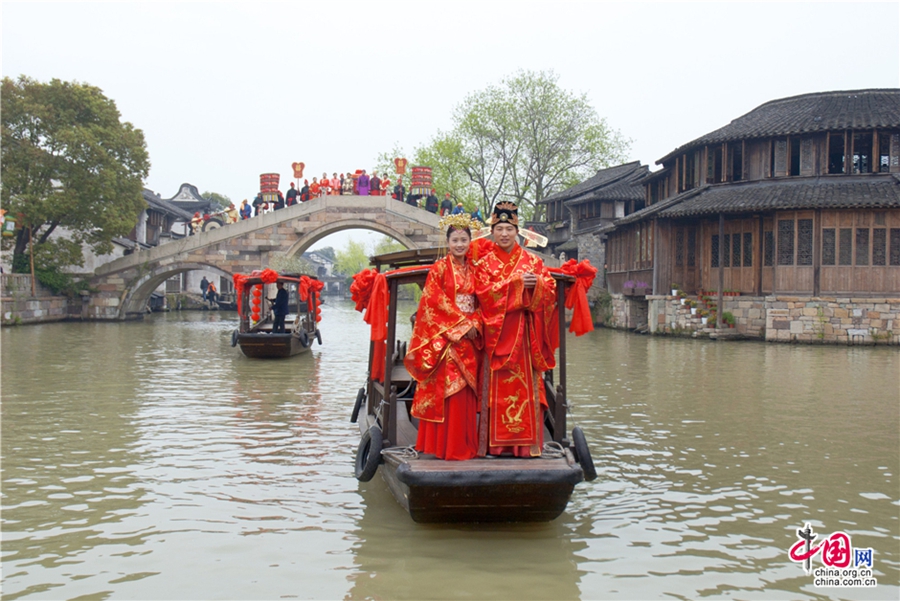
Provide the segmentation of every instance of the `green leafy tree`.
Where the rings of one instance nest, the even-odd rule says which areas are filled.
[[[211,205],[210,210],[213,212],[219,212],[227,209],[232,202],[228,196],[214,192],[207,191],[202,193],[203,198],[210,201]]]
[[[146,205],[142,197],[142,182],[150,168],[143,133],[127,122],[122,122],[115,103],[104,95],[100,89],[86,84],[53,80],[45,84],[21,75],[17,80],[3,77],[0,98],[2,178],[1,202],[23,225],[15,237],[13,263],[21,266],[31,235],[34,239],[36,255],[45,256],[36,247],[45,244],[57,228],[64,228],[75,245],[86,244],[99,254],[111,252],[113,238],[126,235],[132,230],[140,213]],[[79,261],[80,252],[70,260]]]
[[[280,273],[293,273],[300,274],[315,275],[316,271],[314,267],[309,261],[298,255],[289,256],[283,253],[275,253],[271,258],[269,262],[269,266],[276,271]]]
[[[333,271],[338,274],[344,275],[349,277],[369,267],[370,263],[365,244],[362,242],[354,240],[349,240],[345,249],[335,251],[335,263]]]
[[[376,242],[374,252],[375,255],[380,255],[404,250],[407,248],[398,241],[388,236],[385,236]]]
[[[552,72],[520,71],[517,75],[504,81],[505,96],[512,105],[513,118],[517,124],[518,153],[510,169],[510,195],[519,203],[530,207],[551,194],[569,187],[593,175],[597,170],[625,160],[629,143],[616,131],[610,129],[604,119],[600,118],[585,94],[575,95],[560,88],[558,84],[559,76]],[[543,215],[535,215],[539,220]]]
[[[454,203],[463,202],[465,208],[470,211],[479,206],[483,207],[481,191],[469,177],[465,167],[466,163],[463,159],[461,137],[446,133],[439,132],[428,145],[415,149],[415,163],[432,167],[433,182],[438,198],[443,200],[445,193],[450,193]]]
[[[584,95],[576,95],[560,88],[555,72],[520,71],[515,75],[466,97],[453,113],[453,128],[448,132],[440,132],[425,146],[416,150],[416,161],[432,167],[438,190],[448,191],[469,209],[479,206],[484,215],[488,215],[492,206],[502,200],[514,200],[520,207],[520,213],[526,218],[542,219],[542,214],[533,215],[539,201],[593,175],[597,170],[626,160],[629,143],[620,133],[609,128]]]
[[[314,252],[318,253],[333,263],[336,258],[335,251],[333,247],[327,246],[329,247],[325,247],[317,249]]]

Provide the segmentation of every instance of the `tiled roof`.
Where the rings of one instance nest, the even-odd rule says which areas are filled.
[[[613,231],[619,226],[643,220],[656,215],[662,211],[695,196],[706,188],[697,188],[659,202],[631,214],[623,218],[618,219],[613,223],[602,227],[594,233],[603,234]]]
[[[849,129],[900,128],[900,89],[867,89],[863,90],[838,91],[808,94],[770,101],[734,120],[729,124],[694,140],[676,149],[656,162],[661,164],[691,148],[734,140],[748,139]]]
[[[897,176],[884,174],[855,177],[842,176],[807,178],[793,178],[781,181],[766,180],[741,184],[722,184],[701,188],[699,193],[660,211],[660,217],[667,218],[723,213],[741,213],[776,210],[809,209],[855,209],[900,208],[900,180]]]
[[[562,201],[566,204],[598,199],[615,200],[643,200],[644,192],[639,180],[646,176],[649,171],[648,166],[642,166],[639,161],[629,163],[601,170],[594,176],[572,187],[552,195],[542,200],[537,204],[546,204],[551,202]]]
[[[154,209],[166,214],[171,215],[179,219],[190,221],[193,216],[191,213],[177,206],[170,201],[161,199],[160,197],[150,190],[144,189],[142,193],[144,199],[148,204],[150,208]]]

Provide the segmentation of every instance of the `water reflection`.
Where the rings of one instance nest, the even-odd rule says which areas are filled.
[[[561,600],[582,598],[579,581],[584,572],[578,567],[575,552],[586,547],[585,543],[571,537],[565,524],[558,520],[547,524],[507,525],[411,525],[409,516],[394,500],[385,482],[380,477],[359,486],[364,508],[353,547],[355,572],[348,578],[353,585],[345,599],[557,599]]]
[[[600,478],[577,486],[568,510],[550,525],[416,526],[393,499],[380,477],[362,485],[351,476],[358,431],[348,420],[357,389],[365,380],[368,329],[349,303],[331,302],[323,308],[323,347],[284,361],[250,360],[229,345],[235,318],[224,313],[167,314],[134,324],[56,324],[2,330],[2,549],[4,598],[432,598],[563,599],[696,597],[778,598],[897,598],[900,554],[898,470],[900,466],[900,372],[897,353],[887,349],[808,347],[648,338],[601,330],[581,338],[569,337],[571,423],[584,427]],[[854,546],[875,548],[876,590],[818,589],[787,556],[797,528],[807,521],[823,536],[840,529],[852,535]]]

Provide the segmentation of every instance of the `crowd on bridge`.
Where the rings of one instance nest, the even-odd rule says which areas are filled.
[[[324,172],[321,178],[313,177],[311,182],[305,179],[302,187],[298,190],[292,181],[285,196],[279,191],[275,194],[258,193],[251,203],[245,198],[238,209],[232,202],[226,210],[218,214],[225,224],[229,224],[312,200],[319,197],[348,195],[369,196],[385,196],[389,194],[394,199],[441,216],[453,215],[467,213],[461,202],[453,203],[450,192],[445,193],[445,198],[440,202],[433,187],[428,194],[408,193],[403,181],[403,176],[398,176],[396,185],[392,186],[387,174],[381,179],[374,170],[370,176],[365,170],[359,170],[353,173],[333,173],[331,178]],[[190,234],[192,235],[204,229],[204,225],[212,217],[196,212],[190,224]],[[483,221],[480,208],[470,213],[472,218]]]

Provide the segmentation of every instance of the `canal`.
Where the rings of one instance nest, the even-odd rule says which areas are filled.
[[[2,599],[642,599],[720,597],[740,599],[900,599],[900,354],[891,348],[797,346],[655,338],[602,329],[569,341],[570,424],[584,428],[600,477],[577,486],[566,513],[552,523],[532,525],[421,526],[410,521],[379,476],[362,485],[352,475],[358,428],[348,421],[357,389],[364,383],[368,328],[349,302],[328,300],[323,310],[323,346],[289,360],[249,360],[229,344],[236,316],[206,312],[159,314],[138,323],[65,323],[2,329]],[[836,531],[846,532],[854,549],[872,549],[873,588],[819,588],[787,554],[807,522],[821,541]]]

